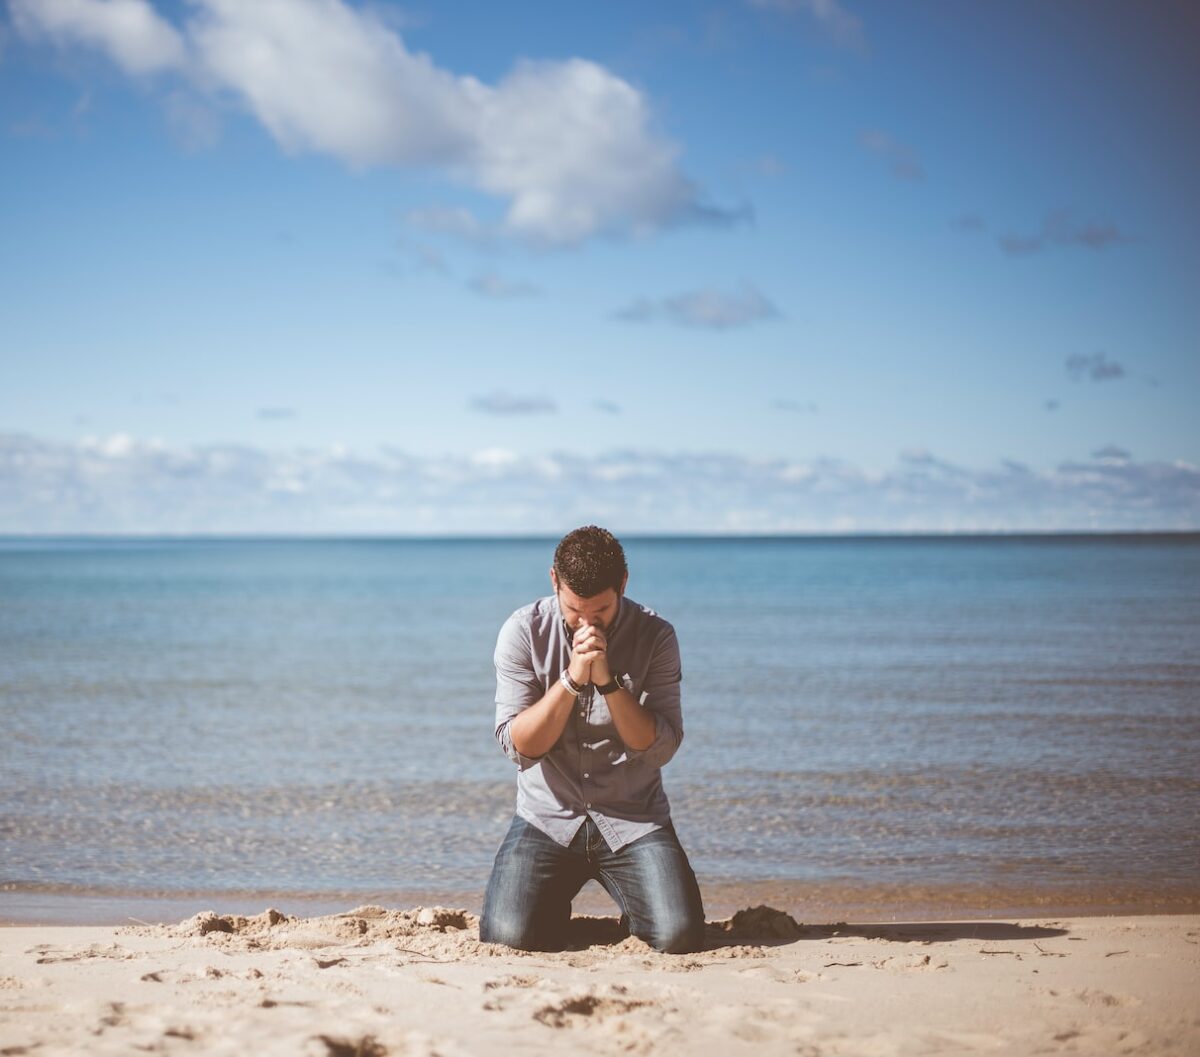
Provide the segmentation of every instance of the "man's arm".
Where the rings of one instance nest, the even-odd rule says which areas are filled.
[[[540,684],[534,673],[527,630],[511,618],[500,631],[494,658],[497,676],[497,694],[496,737],[506,754],[523,769],[533,765],[558,742],[575,703],[575,695],[557,680],[539,697]],[[594,652],[576,646],[573,650],[568,670],[578,686],[587,683]]]
[[[662,767],[673,757],[683,738],[680,689],[681,673],[678,643],[673,629],[668,628],[657,641],[643,688],[643,703],[638,703],[624,686],[605,696],[605,701],[630,759],[641,758],[653,766]],[[592,681],[600,686],[612,679],[606,653],[594,661],[592,667]]]

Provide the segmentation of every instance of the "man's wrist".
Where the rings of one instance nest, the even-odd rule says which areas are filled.
[[[596,684],[597,692],[603,696],[616,692],[622,687],[616,676],[610,674],[607,680],[602,682],[597,679]]]

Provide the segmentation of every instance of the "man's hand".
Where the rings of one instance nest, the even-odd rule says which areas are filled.
[[[607,657],[607,643],[603,632],[594,625],[584,624],[574,633],[572,657],[569,667],[571,678],[581,684],[589,681],[598,685],[603,685],[611,680],[611,676]],[[579,676],[576,669],[577,661],[580,665],[583,675]]]

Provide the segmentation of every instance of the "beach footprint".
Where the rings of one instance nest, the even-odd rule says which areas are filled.
[[[633,989],[622,983],[573,987],[560,982],[555,983],[525,974],[488,979],[483,985],[488,997],[483,1004],[483,1010],[524,1014],[537,1023],[555,1032],[566,1032],[615,1043],[626,1052],[648,1053],[678,1029],[672,1022],[679,1017],[669,990],[647,986]]]
[[[93,959],[130,960],[146,956],[114,944],[106,945],[97,944],[75,947],[58,947],[48,944],[42,944],[26,949],[25,954],[35,955],[36,964],[52,964],[62,962],[73,962]]]

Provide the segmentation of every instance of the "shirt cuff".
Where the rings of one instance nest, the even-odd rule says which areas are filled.
[[[649,712],[655,725],[655,735],[651,744],[644,749],[639,750],[626,745],[626,759],[631,760],[646,756],[656,757],[668,750],[673,740],[673,733],[668,722],[657,712]]]
[[[520,770],[524,770],[541,763],[541,757],[528,757],[518,751],[513,744],[510,730],[511,720],[504,723],[497,733],[501,748],[509,759],[517,765]]]

